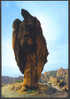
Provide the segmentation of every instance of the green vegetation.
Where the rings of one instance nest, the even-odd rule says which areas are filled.
[[[22,80],[17,80],[16,82],[20,83],[24,81],[21,79]]]

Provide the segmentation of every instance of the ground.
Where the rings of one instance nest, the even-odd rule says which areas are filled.
[[[57,87],[51,86],[50,85],[47,85],[43,83],[39,83],[39,89],[36,90],[29,90],[25,92],[25,91],[19,92],[19,90],[21,86],[18,85],[22,85],[18,83],[14,83],[14,84],[7,84],[2,86],[2,97],[8,97],[8,98],[11,98],[11,97],[13,98],[13,97],[67,97],[68,96],[68,93],[66,91],[60,90]],[[15,88],[13,87],[15,85],[17,86]],[[18,86],[19,86],[19,87]]]

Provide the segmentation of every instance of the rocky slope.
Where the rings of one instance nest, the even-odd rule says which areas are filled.
[[[23,80],[23,76],[18,77],[16,78],[14,77],[2,76],[1,83],[2,81],[2,85],[15,83],[16,82],[21,82]]]

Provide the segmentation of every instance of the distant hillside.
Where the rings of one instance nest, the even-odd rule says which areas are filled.
[[[18,77],[16,78],[14,77],[2,76],[1,82],[2,80],[2,85],[7,84],[9,84],[22,81],[23,80],[23,76]]]
[[[23,76],[15,78],[16,77],[12,77],[4,76],[2,78],[2,96],[5,97],[15,97],[13,96],[17,97],[21,97],[19,96],[23,97],[28,96],[29,97],[31,95],[35,97],[35,96],[39,96],[43,97],[41,96],[51,97],[55,96],[56,97],[67,97],[68,93],[68,70],[66,69],[60,68],[60,69],[56,71],[52,71],[46,72],[42,74],[40,80],[38,84],[39,84],[39,89],[35,91],[31,92],[33,91],[26,92],[26,95],[23,91],[21,95],[17,94],[17,91],[20,87],[20,85],[23,80]],[[12,91],[11,88],[14,88]],[[17,83],[18,82],[20,83]],[[6,85],[7,84],[9,85]],[[12,87],[13,86],[15,87]]]
[[[63,76],[68,73],[68,69],[65,69],[61,68],[56,71],[52,71],[46,72],[42,75],[49,77],[50,76],[56,77],[57,76]]]
[[[68,85],[68,70],[66,69],[61,68],[56,71],[53,71],[45,72],[41,75],[40,82],[43,82],[48,83],[50,80],[50,82],[54,81],[54,80],[58,82],[58,79],[60,81],[61,80],[65,81]],[[23,78],[23,76],[17,77],[18,78],[13,77],[3,76],[2,79],[2,85],[7,84],[9,84],[17,82],[22,82]]]
[[[57,71],[49,71],[51,72],[47,72],[47,76],[51,76],[56,77]]]
[[[49,83],[59,86],[64,86],[64,85],[68,86],[68,71],[69,70],[62,68],[58,69],[57,71],[53,71],[45,72],[41,75],[40,81],[41,83],[46,82],[44,83]]]

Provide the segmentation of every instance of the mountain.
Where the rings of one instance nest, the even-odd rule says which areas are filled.
[[[1,83],[2,81],[2,85],[9,84],[22,81],[23,80],[23,76],[17,77],[18,78],[14,77],[2,76]]]
[[[56,71],[54,71],[44,72],[41,77],[40,82],[41,82],[49,83],[56,86],[62,87],[66,86],[64,87],[68,88],[68,70],[63,68],[61,68]]]
[[[66,69],[61,68],[56,71],[53,71],[45,72],[42,74],[41,75],[40,81],[38,82],[45,83],[49,83],[50,81],[51,84],[58,85],[62,86],[62,83],[64,86],[64,84],[68,86],[68,70]],[[2,79],[2,85],[9,84],[17,82],[22,82],[23,80],[23,76],[17,77],[18,78],[13,77],[3,76]]]
[[[67,97],[68,95],[68,70],[66,69],[60,68],[59,70],[55,71],[44,72],[41,76],[39,83],[39,90],[34,91],[32,92],[33,91],[29,92],[26,92],[26,94],[22,93],[21,97],[22,97],[28,96],[29,98],[30,94],[31,92],[32,97],[34,94],[34,97],[38,95],[38,96],[42,96],[41,97],[45,95],[45,96],[50,97],[54,97],[52,96],[59,97]],[[20,86],[20,81],[21,82],[22,82],[24,77],[22,76],[15,78],[17,77],[14,77],[2,76],[2,96],[5,97],[13,97],[11,96],[15,97],[13,96],[18,97],[20,97],[19,94],[16,93],[16,92]],[[14,89],[12,91],[10,90],[11,88]],[[11,87],[14,85],[15,87]],[[15,83],[18,82],[19,82],[19,83]],[[14,90],[15,89],[17,90]],[[13,94],[12,92],[13,91]]]

